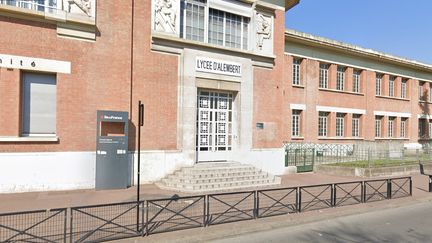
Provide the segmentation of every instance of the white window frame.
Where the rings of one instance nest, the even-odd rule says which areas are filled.
[[[292,71],[292,84],[295,85],[301,85],[301,65],[302,59],[298,58],[293,58]]]
[[[345,115],[347,114],[341,113],[336,113],[336,137],[344,137],[345,123],[344,125],[345,119]]]
[[[359,70],[354,70],[353,73],[353,92],[358,93],[360,93],[361,87],[361,71]]]
[[[352,121],[352,136],[355,137],[360,137],[360,121],[361,115],[355,114],[353,114]]]
[[[387,132],[387,137],[392,138],[393,138],[394,134],[394,123],[396,119],[395,117],[388,117]]]
[[[401,138],[405,138],[406,136],[406,129],[407,119],[405,118],[401,118],[400,131],[400,136]]]
[[[319,112],[318,130],[318,136],[321,137],[327,137],[328,119],[328,113],[326,112]]]
[[[419,81],[419,90],[418,88],[419,92],[419,100],[422,101],[423,99],[422,100],[423,96],[423,90],[424,82],[420,81]]]
[[[292,110],[292,116],[291,120],[292,122],[291,129],[291,133],[292,137],[300,137],[301,135],[301,110]]]
[[[394,97],[395,93],[394,95],[395,92],[394,91],[395,77],[390,77],[389,80],[389,95],[390,97]]]
[[[328,87],[328,78],[329,68],[329,64],[321,63],[319,65],[319,88],[323,88],[327,89]]]
[[[204,4],[198,1],[190,0],[180,0],[184,2],[185,6],[189,3],[204,7],[204,34],[203,43],[237,49],[244,50],[250,50],[250,44],[251,40],[250,36],[251,34],[250,32],[251,18],[227,11],[223,9],[219,9],[214,7],[211,7],[213,9],[223,12],[223,41],[221,45],[214,43],[209,43],[210,20],[210,4],[209,5],[210,0],[206,0]],[[226,45],[227,25],[227,13],[241,17],[241,22],[240,27],[241,25],[240,36],[240,48],[232,47]],[[182,38],[186,40],[186,6],[182,14],[183,18],[183,31]],[[245,25],[247,25],[246,28],[246,33],[245,30]],[[246,37],[246,42],[244,41]],[[198,39],[194,41],[199,41]]]
[[[375,92],[376,90],[375,95],[380,96],[381,96],[382,92],[381,94],[382,90],[381,88],[382,86],[382,79],[383,75],[381,74],[376,74],[376,82],[375,89],[376,87]]]
[[[380,117],[377,117],[376,115],[375,120],[375,137],[377,137],[378,138],[382,136],[382,119],[384,118]]]
[[[336,90],[340,90],[341,91],[345,90],[345,74],[346,68],[341,66],[338,66],[337,69],[337,75],[336,86]]]
[[[407,81],[406,79],[402,79],[401,84],[401,98],[406,98],[407,85]]]

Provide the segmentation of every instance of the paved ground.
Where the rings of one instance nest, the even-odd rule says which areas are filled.
[[[348,216],[337,218],[331,218],[325,221],[321,221],[307,224],[264,231],[216,240],[209,242],[220,243],[234,242],[238,243],[281,242],[298,242],[318,242],[322,243],[347,242],[432,242],[432,233],[431,229],[432,221],[432,204],[429,202],[423,202],[398,208],[394,208],[357,215]]]
[[[10,194],[0,194],[0,213],[41,209],[45,209],[76,206],[132,201],[136,200],[136,187],[132,187],[124,190],[108,190],[104,191],[86,190],[63,191],[41,192],[22,193]],[[347,181],[362,180],[358,178],[333,176],[311,173],[304,173],[282,176],[282,187],[286,187],[303,185],[318,184]],[[156,185],[150,184],[141,186],[140,200],[171,197],[175,195],[186,196],[191,194],[159,189]]]

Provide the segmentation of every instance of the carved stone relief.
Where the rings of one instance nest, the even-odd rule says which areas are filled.
[[[154,26],[155,30],[164,32],[169,33],[178,34],[178,14],[179,0],[154,0]]]
[[[95,0],[64,0],[63,4],[65,12],[76,14],[84,14],[90,17],[94,17]]]
[[[272,32],[273,27],[272,18],[271,16],[267,16],[261,13],[257,12],[256,15],[256,46],[258,50],[272,50],[272,43],[273,45],[272,36]]]

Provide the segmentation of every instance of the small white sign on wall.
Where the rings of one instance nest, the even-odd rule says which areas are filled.
[[[195,70],[197,71],[218,74],[227,75],[241,77],[242,75],[242,65],[241,63],[233,62],[222,60],[215,59],[204,57],[196,57],[196,61]]]
[[[71,74],[71,63],[69,62],[61,61],[46,59],[29,57],[9,55],[0,54],[0,67],[9,68],[21,69],[28,70],[42,71],[49,72],[64,73]]]

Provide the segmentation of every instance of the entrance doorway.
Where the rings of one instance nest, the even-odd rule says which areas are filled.
[[[230,159],[233,147],[233,92],[218,91],[198,90],[197,115],[197,129],[196,142],[197,160],[198,162],[211,161],[225,161]]]

